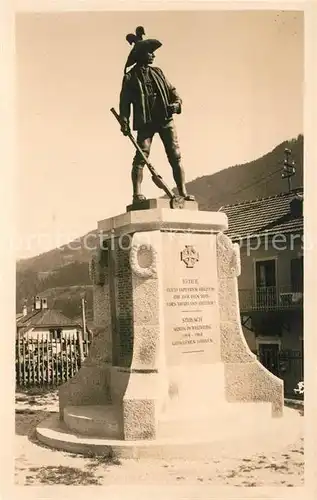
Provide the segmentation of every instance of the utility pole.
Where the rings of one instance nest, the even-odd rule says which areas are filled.
[[[86,321],[85,306],[86,300],[85,302],[85,297],[82,297],[81,301],[82,307],[81,306],[82,311],[82,315],[83,331],[84,336],[86,332]]]
[[[284,151],[284,156],[285,154],[283,165],[282,175],[282,179],[287,178],[288,180],[288,186],[289,192],[292,190],[291,177],[295,175],[296,170],[295,165],[295,161],[291,161],[290,159],[292,154],[291,150],[286,148]]]

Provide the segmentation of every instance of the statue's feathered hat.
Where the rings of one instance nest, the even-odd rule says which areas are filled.
[[[163,45],[159,40],[155,39],[147,39],[143,40],[143,36],[145,35],[145,31],[142,26],[138,26],[135,31],[135,35],[131,33],[126,36],[126,39],[130,45],[134,45],[128,57],[124,70],[126,73],[127,68],[137,63],[139,55],[146,52],[154,52]]]

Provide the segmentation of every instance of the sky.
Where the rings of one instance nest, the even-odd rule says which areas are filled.
[[[183,112],[175,118],[187,181],[210,174],[233,165],[251,161],[270,151],[281,142],[303,133],[304,26],[302,12],[258,11],[115,12],[21,13],[16,16],[17,133],[18,151],[18,215],[15,245],[18,258],[30,257],[67,242],[97,227],[97,221],[123,213],[131,202],[132,190],[130,177],[133,147],[127,138],[123,137],[110,109],[113,105],[117,110],[124,67],[130,48],[124,37],[139,25],[144,25],[147,37],[160,39],[162,46],[156,53],[155,65],[161,68],[183,98]],[[169,186],[173,187],[172,173],[159,138],[155,137],[150,160]],[[152,182],[146,172],[143,192],[148,197],[160,197],[163,193]]]

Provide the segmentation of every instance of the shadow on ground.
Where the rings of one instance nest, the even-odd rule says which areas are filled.
[[[16,435],[23,436],[28,436],[32,435],[36,427],[40,422],[49,417],[53,413],[47,411],[39,410],[21,409],[17,409],[15,413],[15,431]]]
[[[19,436],[26,436],[29,441],[37,446],[41,448],[52,450],[52,452],[57,452],[59,450],[51,448],[38,440],[36,433],[36,428],[38,424],[56,412],[52,412],[40,410],[35,410],[23,409],[21,410],[16,410],[15,415],[15,434]]]
[[[15,432],[17,436],[23,436],[31,443],[40,448],[49,450],[50,454],[56,455],[61,454],[64,459],[74,458],[81,460],[82,467],[77,467],[65,465],[51,465],[29,466],[25,472],[23,483],[25,486],[38,485],[79,485],[83,486],[88,485],[101,485],[102,475],[97,474],[105,471],[112,466],[116,466],[121,465],[121,462],[113,456],[95,456],[94,454],[78,455],[60,451],[49,447],[39,441],[36,435],[36,427],[41,422],[58,411],[48,411],[44,409],[47,403],[50,403],[51,395],[49,394],[40,397],[36,396],[37,400],[33,405],[33,396],[28,396],[26,401],[24,394],[16,397],[17,407],[15,413]],[[17,480],[19,465],[18,467],[19,459],[17,456],[16,480]],[[21,470],[25,470],[25,466],[23,465]],[[21,484],[18,480],[16,484]]]
[[[26,476],[26,485],[38,484],[51,485],[101,485],[100,479],[104,476],[95,476],[93,471],[84,471],[78,468],[67,466],[44,466],[40,467],[33,467],[29,468],[30,475]]]

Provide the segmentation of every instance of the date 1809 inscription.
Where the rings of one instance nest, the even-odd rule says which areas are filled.
[[[179,287],[169,288],[166,289],[167,297],[166,305],[168,308],[171,321],[170,325],[173,332],[171,342],[172,346],[187,346],[192,345],[197,350],[185,351],[183,352],[202,352],[197,347],[202,348],[205,344],[209,344],[213,342],[211,335],[213,328],[213,316],[212,311],[215,304],[214,296],[215,292],[215,288],[201,284],[199,279],[187,279],[183,278]]]

